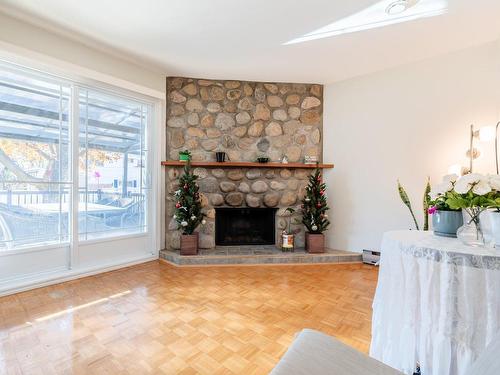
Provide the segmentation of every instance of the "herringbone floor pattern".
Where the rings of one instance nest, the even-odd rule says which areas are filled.
[[[0,298],[0,374],[46,375],[57,374],[127,375],[156,374],[266,374],[272,369],[293,339],[295,333],[306,327],[317,329],[337,337],[360,350],[367,352],[370,336],[371,304],[376,283],[377,269],[360,264],[342,265],[251,267],[177,268],[160,262],[152,262],[126,269]]]

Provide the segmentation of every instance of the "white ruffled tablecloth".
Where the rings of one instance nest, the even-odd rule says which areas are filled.
[[[412,374],[416,363],[420,363],[422,375],[463,375],[500,329],[500,249],[467,247],[456,239],[433,236],[432,232],[414,231],[394,231],[385,233],[382,241],[379,277],[373,305],[371,356],[407,374]]]

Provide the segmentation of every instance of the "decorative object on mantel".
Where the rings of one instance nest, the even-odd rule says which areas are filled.
[[[196,182],[198,176],[193,173],[191,169],[191,162],[188,160],[184,168],[184,174],[180,176],[179,183],[179,189],[174,194],[176,201],[174,218],[178,225],[178,229],[182,231],[180,238],[180,255],[196,255],[198,251],[198,233],[194,232],[199,224],[205,224],[204,215],[201,210],[201,204],[199,192],[199,188]]]
[[[426,231],[429,229],[428,220],[430,199],[429,194],[431,190],[430,180],[428,177],[424,191],[423,200],[423,205],[424,221],[423,230]],[[399,180],[397,180],[398,193],[402,201],[407,207],[411,215],[415,225],[416,230],[420,230],[420,228],[413,211],[410,199],[404,188],[401,184]]]
[[[261,156],[262,157],[258,157],[257,160],[258,163],[268,163],[269,161],[269,157]]]
[[[307,230],[306,235],[306,248],[309,253],[321,253],[325,251],[325,241],[323,232],[327,229],[330,223],[326,212],[329,208],[326,199],[326,184],[322,182],[322,174],[320,169],[316,168],[314,172],[309,177],[309,182],[305,189],[306,193],[302,203],[302,222],[305,226]]]
[[[285,212],[290,215],[286,218],[287,224],[286,228],[282,231],[281,236],[281,250],[285,252],[288,251],[294,251],[294,234],[291,229],[291,216],[295,213],[295,209],[288,207],[285,211]]]
[[[305,156],[304,157],[304,163],[307,164],[317,164],[318,162],[318,160],[316,156],[311,156],[307,155]]]
[[[456,237],[457,230],[463,225],[463,216],[460,209],[451,209],[446,200],[450,195],[458,178],[457,174],[451,174],[444,176],[442,182],[433,186],[429,194],[428,195],[430,199],[430,206],[427,212],[432,215],[432,221],[434,234],[438,236],[451,237]]]
[[[446,200],[446,204],[453,209],[461,209],[467,213],[467,219],[463,226],[458,229],[457,236],[464,244],[471,246],[486,246],[491,240],[485,237],[484,230],[481,224],[480,215],[484,211],[489,207],[494,207],[500,204],[500,179],[499,175],[487,176],[475,173],[471,173],[461,177],[456,181]]]
[[[289,160],[288,162],[288,157],[285,155],[284,155],[281,160],[281,163],[284,164],[288,164]]]
[[[183,150],[185,151],[179,151],[179,161],[184,162],[190,161],[191,157],[191,152],[187,150]]]
[[[227,154],[224,152],[219,151],[215,153],[216,158],[216,162],[225,162],[225,161]]]

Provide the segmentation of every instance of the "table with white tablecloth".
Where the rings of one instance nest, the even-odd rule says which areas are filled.
[[[385,233],[382,242],[379,278],[373,305],[371,356],[407,374],[411,374],[415,368],[415,364],[419,362],[422,375],[463,375],[494,337],[500,330],[500,249],[464,246],[458,239],[438,237],[429,232],[417,231],[395,231]]]

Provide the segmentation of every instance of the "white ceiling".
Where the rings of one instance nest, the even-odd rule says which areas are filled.
[[[162,0],[46,0],[42,2],[30,0],[0,0],[1,11],[86,43],[113,51],[146,67],[173,75],[209,78],[329,83],[407,63],[494,40],[500,36],[500,0],[450,0],[449,12],[444,15],[376,29],[291,45],[282,44],[363,9],[379,0]]]

